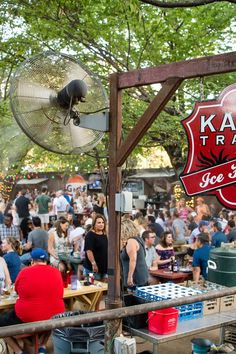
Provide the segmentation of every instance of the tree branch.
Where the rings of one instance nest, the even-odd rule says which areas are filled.
[[[125,9],[125,16],[127,25],[128,35],[128,43],[127,54],[126,65],[128,69],[129,67],[129,63],[131,48],[131,35],[130,24],[128,18],[127,12],[126,10],[126,6]]]
[[[6,100],[7,99],[8,91],[9,83],[12,73],[13,69],[13,65],[11,65],[11,66],[8,73],[5,83],[4,89],[4,93],[3,100]]]
[[[181,8],[194,7],[201,6],[213,3],[216,3],[225,1],[231,3],[236,4],[236,0],[195,0],[191,1],[187,0],[179,1],[164,0],[140,0],[140,2],[152,5],[157,7],[164,8]]]

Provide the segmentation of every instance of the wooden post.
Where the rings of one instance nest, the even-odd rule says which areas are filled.
[[[122,114],[121,103],[121,91],[118,90],[117,81],[118,83],[118,74],[113,74],[110,78],[110,124],[109,147],[109,212],[108,251],[108,296],[106,304],[108,308],[114,308],[121,307],[120,288],[120,261],[119,257],[120,251],[120,228],[121,214],[115,211],[115,194],[121,191],[121,167],[117,167],[117,154],[121,141]],[[121,333],[121,320],[114,319],[106,322],[105,341],[105,353],[112,353],[113,349],[113,338]]]
[[[108,273],[109,277],[108,282],[108,291],[107,308],[115,308],[121,307],[120,292],[120,263],[119,259],[120,249],[120,228],[121,214],[115,211],[115,194],[121,192],[121,166],[152,124],[184,79],[217,74],[231,72],[236,70],[236,52],[214,56],[201,58],[164,65],[158,67],[134,70],[126,73],[115,73],[110,76],[110,123],[109,146],[109,226]],[[122,119],[122,106],[121,95],[122,89],[130,87],[136,87],[155,83],[162,83],[162,88],[138,121],[136,125],[131,131],[124,142],[121,141]],[[112,352],[112,341],[115,336],[117,327],[117,321],[112,321],[107,322],[107,333],[105,347],[107,353]]]

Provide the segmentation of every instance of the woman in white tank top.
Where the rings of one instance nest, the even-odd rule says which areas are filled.
[[[9,271],[6,263],[3,257],[0,257],[0,293],[2,293],[2,288],[6,288],[10,287],[11,283],[11,281]]]
[[[60,218],[56,223],[55,225],[55,229],[50,232],[49,233],[48,247],[48,251],[50,255],[50,262],[52,266],[58,267],[60,261],[59,260],[58,253],[62,252],[64,251],[66,246],[68,246],[69,243],[67,235],[67,231],[69,226],[69,222],[68,220],[64,218]]]

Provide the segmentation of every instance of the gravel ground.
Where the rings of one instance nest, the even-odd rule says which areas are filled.
[[[161,344],[159,345],[159,349],[158,354],[191,354],[191,340],[194,336],[188,336],[179,340],[175,340],[167,343]],[[148,342],[143,341],[140,337],[136,337],[137,350],[137,354],[143,351],[148,350],[152,353],[152,346],[153,345]],[[219,330],[216,330],[212,331],[205,332],[201,335],[199,335],[195,336],[196,337],[201,338],[206,338],[212,340],[213,342],[218,343],[219,339]],[[49,354],[53,354],[53,347],[51,339],[50,339],[47,346],[47,353]],[[96,353],[90,353],[93,354],[98,354]]]

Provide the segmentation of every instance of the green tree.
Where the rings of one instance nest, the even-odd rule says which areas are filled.
[[[219,0],[173,0],[140,0],[141,2],[152,5],[157,7],[166,8],[183,8],[192,7],[203,6],[221,1]],[[236,4],[236,0],[223,0],[222,1],[229,1],[227,2],[232,3]]]
[[[5,77],[9,77],[17,64],[26,58],[44,49],[62,50],[73,54],[88,66],[92,71],[97,73],[104,86],[108,88],[109,73],[124,71],[163,64],[208,55],[221,53],[232,50],[235,39],[234,22],[236,8],[232,1],[224,2],[207,1],[208,5],[189,8],[169,8],[151,6],[136,0],[121,1],[117,0],[101,0],[97,1],[85,0],[52,0],[48,3],[31,0],[13,0],[11,2],[2,0],[0,17],[2,29],[8,27],[8,31],[14,31],[14,35],[3,33],[3,49],[1,69]],[[228,84],[234,80],[235,74],[230,74],[203,80],[190,80],[184,83],[156,121],[152,126],[141,143],[130,157],[133,162],[136,153],[141,151],[143,147],[154,146],[163,146],[167,152],[173,165],[176,170],[183,165],[183,155],[186,150],[186,138],[180,123],[193,107],[194,101],[202,98],[204,94],[207,99],[209,93],[217,94]],[[123,97],[123,136],[127,134],[154,96],[159,88],[154,86],[125,90]],[[106,138],[90,155],[97,158],[97,165],[106,163]],[[78,162],[78,156],[71,158]],[[30,149],[32,157],[32,144]]]

